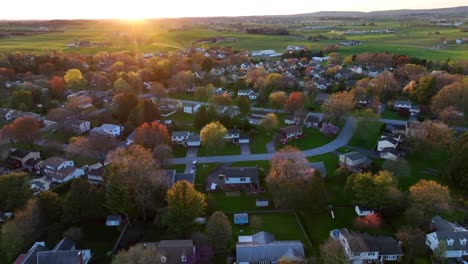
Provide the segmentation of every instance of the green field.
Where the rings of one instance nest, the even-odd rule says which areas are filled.
[[[302,45],[315,50],[320,50],[331,44],[338,44],[343,40],[354,40],[361,41],[363,45],[348,47],[342,47],[338,52],[346,55],[350,55],[368,52],[386,52],[406,55],[433,60],[461,60],[468,57],[468,51],[467,44],[458,45],[452,44],[455,39],[468,37],[468,32],[462,32],[455,28],[446,28],[424,25],[404,25],[397,21],[375,21],[376,26],[372,27],[354,26],[341,26],[334,24],[329,24],[336,26],[335,30],[341,32],[351,29],[367,30],[374,29],[394,29],[396,33],[374,33],[351,35],[331,32],[331,30],[303,30],[302,25],[298,24],[287,25],[291,35],[285,36],[255,35],[239,32],[226,28],[226,32],[216,32],[209,30],[207,26],[190,26],[188,30],[171,32],[167,30],[171,25],[162,24],[162,22],[150,21],[132,24],[124,21],[82,21],[76,25],[64,26],[57,28],[57,32],[44,33],[30,36],[19,36],[0,39],[0,46],[2,51],[13,52],[42,52],[46,50],[61,50],[65,52],[79,52],[83,54],[94,54],[100,51],[120,51],[125,50],[139,52],[172,51],[193,46],[198,39],[219,36],[234,37],[238,41],[208,44],[204,46],[229,46],[236,50],[242,49],[253,50],[273,49],[279,52],[284,51],[287,45]],[[75,41],[110,42],[111,46],[104,47],[68,48],[66,44]],[[441,44],[441,38],[448,40],[450,44],[440,49],[429,49]],[[318,34],[324,36],[317,41],[307,39]],[[116,36],[112,32],[126,32],[128,36]],[[11,30],[13,27],[3,26],[0,29]],[[253,24],[253,26],[266,26],[263,24]],[[359,20],[352,20],[347,22],[355,23]]]

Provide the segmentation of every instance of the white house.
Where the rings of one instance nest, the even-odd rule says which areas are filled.
[[[257,93],[251,89],[246,89],[248,90],[240,90],[237,92],[237,96],[246,96],[251,100],[256,100],[258,96],[258,93]]]
[[[186,142],[191,133],[188,131],[173,131],[171,135],[171,139],[173,144],[184,144],[184,142]]]
[[[104,173],[105,171],[104,167],[101,166],[101,167],[90,169],[88,173],[87,174],[88,182],[92,184],[99,184],[103,182]]]
[[[339,165],[347,169],[348,170],[358,172],[369,165],[370,162],[368,158],[364,155],[358,152],[354,151],[346,153],[339,155]]]
[[[70,166],[61,169],[51,174],[51,176],[52,182],[63,183],[73,179],[82,177],[85,174],[83,169],[79,168],[76,168],[72,166]]]
[[[89,132],[93,134],[95,134],[93,133],[104,135],[116,137],[120,137],[123,132],[123,127],[118,125],[110,124],[104,124],[99,127],[95,127]]]
[[[393,138],[389,137],[383,137],[379,139],[377,143],[377,151],[383,151],[383,149],[388,148],[392,148],[396,149],[398,145],[399,142]]]
[[[468,256],[468,232],[467,228],[461,226],[455,223],[450,222],[445,220],[438,216],[437,216],[432,219],[432,225],[434,232],[426,234],[426,245],[433,251],[436,249],[441,241],[445,241],[447,245],[446,254],[446,258],[459,258]]]
[[[365,216],[370,215],[375,213],[375,211],[373,209],[366,207],[358,205],[355,206],[355,211],[358,216]]]
[[[233,167],[229,167],[224,169],[224,183],[225,185],[229,185],[246,186],[244,185],[253,186],[257,186],[258,188],[259,178],[258,169],[255,167],[241,167],[235,168]]]
[[[371,236],[368,234],[355,233],[345,228],[338,230],[333,230],[330,232],[330,236],[341,244],[349,263],[358,264],[377,262],[382,263],[388,261],[399,261],[404,256],[400,243],[391,237],[381,236]]]
[[[183,112],[186,113],[192,114],[196,113],[200,109],[201,105],[196,103],[186,103],[184,104],[183,105]]]
[[[325,62],[329,60],[331,58],[328,56],[324,56],[326,57],[312,57],[312,60],[314,60],[314,62]]]
[[[410,101],[406,100],[395,100],[394,103],[394,110],[399,110],[404,108],[409,110],[410,108],[411,110],[412,104]]]
[[[380,153],[380,158],[390,160],[394,160],[394,161],[398,160],[401,156],[401,154],[397,149],[390,147],[388,148],[384,148]]]
[[[84,120],[73,119],[66,122],[65,123],[65,128],[64,128],[66,131],[78,134],[81,134],[86,132],[90,130],[90,122],[85,120]]]
[[[74,162],[71,160],[66,160],[62,158],[58,157],[51,157],[44,161],[43,161],[41,165],[44,171],[44,173],[48,174],[50,173],[54,173],[64,168],[70,167],[74,167]]]

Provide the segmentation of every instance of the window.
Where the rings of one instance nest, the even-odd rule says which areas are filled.
[[[166,263],[167,262],[167,258],[165,256],[161,256],[161,261],[162,263]]]
[[[454,241],[453,239],[448,239],[446,240],[447,244],[448,245],[453,245]]]
[[[242,182],[245,182],[246,180],[246,178],[240,178],[241,183]]]
[[[464,239],[460,239],[460,244],[462,245],[466,245],[467,244],[467,240],[465,237]]]

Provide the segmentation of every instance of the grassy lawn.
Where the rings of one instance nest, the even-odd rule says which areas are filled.
[[[222,148],[210,149],[204,146],[203,145],[199,147],[198,156],[202,157],[207,156],[213,156],[232,155],[240,155],[241,153],[240,146],[228,143]]]
[[[194,120],[194,115],[182,112],[183,111],[179,111],[174,114],[173,114],[166,118],[169,119],[170,119],[176,122],[184,123],[188,123],[192,124]]]
[[[173,153],[175,158],[177,158],[186,157],[187,153],[187,149],[186,148],[182,146],[177,144],[173,144],[172,147]]]
[[[220,165],[217,163],[209,163],[205,164],[198,164],[197,167],[195,181],[196,185],[199,185],[204,186],[205,184],[206,179],[209,173],[210,173],[218,167]]]
[[[387,119],[402,120],[406,121],[409,120],[409,117],[403,117],[399,115],[398,111],[394,111],[387,108],[385,108],[384,112],[381,114],[382,118]]]
[[[365,130],[365,134],[359,131],[359,129],[356,129],[356,131],[348,144],[348,145],[352,146],[361,147],[368,149],[372,149],[377,143],[377,141],[380,137],[380,128],[382,124],[381,122],[367,122],[366,125],[368,129]]]
[[[116,242],[120,232],[116,227],[106,227],[103,220],[102,223],[97,223],[82,225],[83,231],[83,239],[78,245],[79,248],[87,249],[91,249],[93,256],[93,263],[110,263],[111,259],[107,254],[112,251],[113,247]]]
[[[68,144],[69,143],[69,139],[72,137],[80,136],[80,135],[72,133],[64,133],[56,131],[57,132],[48,131],[46,132],[42,132],[41,135],[42,138],[45,139],[56,141],[64,144]]]
[[[318,130],[313,128],[303,128],[303,137],[299,139],[295,139],[287,144],[298,148],[302,150],[305,150],[314,148],[319,147],[328,143],[332,141],[335,137],[328,137],[323,134]],[[279,149],[283,148],[283,146],[280,146],[276,148]]]
[[[258,133],[252,137],[250,143],[250,150],[252,154],[260,154],[267,153],[266,146],[267,143],[271,141],[272,141],[273,136],[273,132],[269,135],[262,133]]]
[[[207,197],[215,209],[222,211],[226,213],[233,213],[247,211],[261,209],[256,207],[256,198],[261,198],[259,197],[251,197],[243,193],[239,196],[228,196],[223,192],[217,192],[213,193],[207,193]]]

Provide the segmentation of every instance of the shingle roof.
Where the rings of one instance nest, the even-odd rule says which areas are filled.
[[[56,167],[60,165],[67,160],[63,159],[65,158],[57,157],[51,157],[44,161],[44,165],[47,166],[49,166]]]
[[[252,182],[258,181],[259,177],[258,170],[256,167],[229,167],[224,169],[224,173],[226,178],[235,178],[246,177],[250,177]]]
[[[194,184],[195,178],[195,174],[193,173],[176,173],[175,175],[175,179],[174,183],[184,180],[189,182],[193,184]]]
[[[294,126],[290,126],[280,129],[280,131],[286,134],[293,133],[297,132],[302,130],[302,127],[297,125],[292,125]]]
[[[82,264],[82,252],[79,250],[70,250],[66,251],[49,251],[39,252],[37,255],[37,264]]]
[[[353,161],[358,160],[365,158],[367,158],[366,156],[358,152],[354,151],[351,151],[353,152],[349,152],[341,155],[343,155],[347,157],[347,158]]]
[[[75,241],[74,241],[70,239],[65,237],[60,241],[57,243],[53,250],[55,251],[64,250],[71,250],[75,245]]]
[[[30,151],[20,149],[16,149],[11,153],[11,157],[12,156],[20,158],[23,158],[27,156],[30,152]]]
[[[190,132],[188,131],[175,131],[171,133],[172,137],[188,137],[190,134]]]

